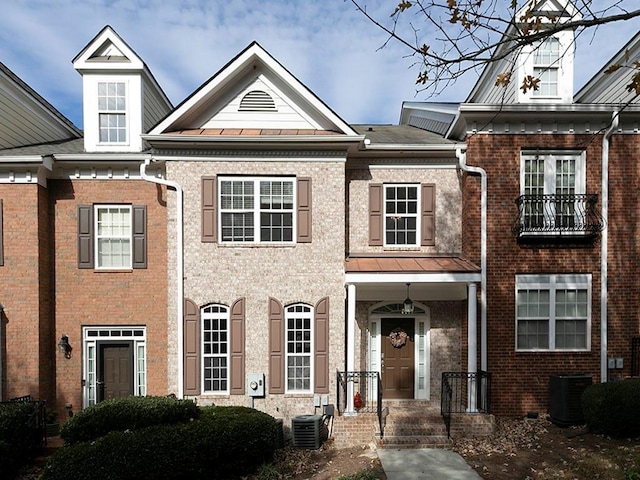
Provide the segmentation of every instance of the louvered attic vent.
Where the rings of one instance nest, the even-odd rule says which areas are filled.
[[[254,90],[247,93],[240,102],[239,111],[277,111],[273,98],[266,92],[258,90]]]

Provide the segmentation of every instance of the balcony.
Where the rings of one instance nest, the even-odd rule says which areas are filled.
[[[604,227],[602,218],[596,207],[598,198],[597,194],[554,194],[550,195],[522,195],[515,200],[518,207],[518,218],[513,229],[519,241],[554,240],[590,241],[596,238]]]

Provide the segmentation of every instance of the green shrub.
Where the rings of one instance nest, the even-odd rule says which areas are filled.
[[[21,402],[7,403],[0,404],[0,472],[6,472],[7,476],[15,474],[21,466],[29,460],[33,454],[36,446],[34,442],[34,430],[29,425],[30,419],[34,413],[36,405],[32,403]]]
[[[605,434],[617,437],[634,437],[640,435],[640,417],[638,413],[640,409],[640,379],[631,379],[615,382],[594,384],[586,388],[582,396],[582,408],[586,423],[590,430],[596,433]]]
[[[150,426],[185,422],[198,417],[198,409],[194,401],[163,397],[131,397],[109,399],[92,406],[78,413],[64,424],[61,429],[60,434],[65,443],[70,444],[97,439],[113,431],[135,430]]]
[[[259,466],[273,459],[276,439],[276,420],[267,414],[243,407],[204,407],[198,419],[186,423],[170,425],[160,425],[121,432],[113,432],[94,441],[67,445],[56,452],[50,459],[44,471],[43,480],[89,479],[94,480],[115,480],[135,478],[164,480],[199,479],[225,479],[236,478],[256,471]]]

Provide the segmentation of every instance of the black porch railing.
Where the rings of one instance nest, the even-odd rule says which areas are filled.
[[[349,384],[353,385],[354,406],[355,410],[360,413],[377,413],[380,432],[380,438],[383,438],[384,427],[382,417],[382,384],[379,372],[370,371],[352,372],[343,372],[337,371],[337,404],[338,412],[342,414],[347,410],[348,400]]]
[[[518,210],[518,217],[513,229],[518,238],[529,237],[582,237],[586,239],[590,239],[598,235],[602,231],[604,224],[601,216],[596,207],[598,198],[597,194],[552,194],[548,195],[522,195],[516,199]]]
[[[46,402],[43,400],[33,400],[30,395],[12,398],[9,401],[0,403],[7,403],[11,404],[16,403],[28,403],[33,408],[27,419],[24,428],[29,430],[31,439],[31,448],[36,449],[40,448],[46,444]]]
[[[476,372],[442,372],[441,401],[441,414],[445,423],[448,437],[450,437],[451,418],[453,414],[466,413],[471,412],[490,413],[491,381],[491,376],[488,372],[482,371]],[[475,405],[469,405],[470,398],[469,393],[470,389],[476,390],[470,401],[475,401]]]

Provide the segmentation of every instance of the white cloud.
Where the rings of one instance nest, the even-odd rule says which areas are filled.
[[[415,97],[417,70],[408,68],[413,62],[401,45],[393,41],[381,50],[386,36],[355,10],[350,1],[338,0],[309,1],[305,0],[83,0],[23,0],[3,3],[0,19],[0,60],[76,124],[81,126],[81,78],[73,69],[71,61],[105,25],[109,24],[142,57],[174,104],[178,104],[255,39],[348,123],[397,123],[402,100],[424,99],[424,95]],[[596,56],[591,52],[579,66],[590,66],[596,70],[638,30],[636,23],[606,30],[609,37],[603,49],[604,28],[599,32],[594,43],[601,58],[596,68],[591,60]],[[368,8],[382,18],[387,18],[397,2],[393,0],[366,0]],[[466,82],[447,91],[438,101],[463,101],[471,85]],[[576,74],[576,85],[580,86],[586,79]]]

